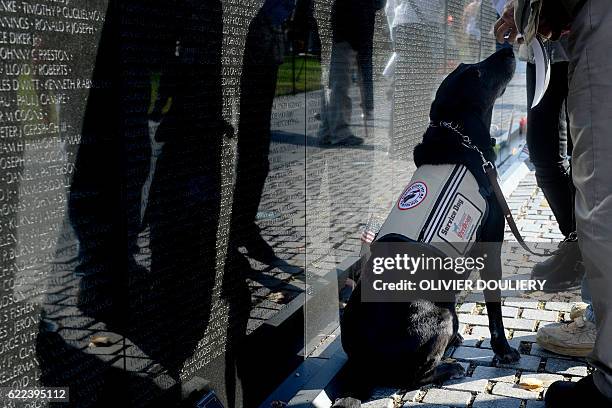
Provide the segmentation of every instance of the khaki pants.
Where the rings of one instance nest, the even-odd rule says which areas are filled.
[[[589,285],[592,293],[593,305],[597,319],[598,335],[594,351],[590,357],[591,362],[597,370],[594,376],[595,384],[604,395],[612,399],[612,51],[612,0],[589,0],[574,21],[570,38],[570,55],[568,107],[574,148],[573,153],[573,179],[577,190],[575,211],[581,250],[585,263]]]

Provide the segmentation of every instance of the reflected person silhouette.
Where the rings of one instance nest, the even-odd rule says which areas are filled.
[[[269,157],[271,138],[270,123],[279,67],[283,61],[284,53],[284,40],[283,25],[292,13],[295,6],[295,0],[267,0],[250,24],[246,42],[241,81],[242,86],[240,98],[240,117],[238,129],[238,159],[232,213],[230,246],[245,247],[250,257],[266,264],[273,264],[281,262],[269,244],[264,239],[256,222],[257,213],[270,167]]]
[[[276,256],[272,248],[261,235],[261,230],[255,221],[270,167],[269,159],[271,138],[270,123],[277,82],[278,70],[284,55],[284,40],[283,25],[292,13],[295,5],[295,0],[266,0],[250,24],[246,40],[241,80],[240,113],[237,147],[238,157],[230,226],[230,235],[223,279],[223,297],[229,305],[229,320],[225,356],[225,394],[227,398],[227,407],[243,407],[257,406],[265,396],[266,390],[262,390],[260,377],[262,368],[253,355],[252,345],[246,335],[251,303],[251,296],[245,279],[254,274],[248,260],[237,249],[242,246],[247,250],[248,256],[265,264],[281,267],[288,265]],[[236,379],[240,379],[240,391]]]
[[[130,30],[140,30],[145,40],[152,37],[151,29],[156,24],[136,26],[135,10],[144,9],[143,1],[131,0],[126,2],[110,1],[100,41],[93,76],[95,86],[90,92],[83,121],[81,142],[75,164],[75,172],[70,191],[68,208],[70,221],[79,242],[79,263],[75,271],[81,278],[78,304],[83,313],[113,326],[124,329],[127,297],[128,274],[140,270],[133,257],[139,250],[137,243],[138,235],[141,230],[142,189],[149,173],[151,150],[148,125],[148,110],[151,103],[151,74],[159,68],[162,42],[155,47],[148,44],[137,52],[122,35]],[[148,2],[150,10],[155,10],[157,2]],[[145,16],[153,20],[153,11]]]
[[[464,62],[475,62],[480,60],[481,50],[481,45],[482,34],[480,26],[481,26],[481,14],[482,0],[473,0],[466,5],[462,18],[463,28],[463,34],[464,38],[463,45],[465,47],[463,51],[464,55]]]
[[[221,61],[222,49],[222,6],[219,0],[200,1],[184,0],[177,3],[175,14],[176,45],[161,77],[158,102],[154,113],[159,113],[167,98],[171,98],[171,106],[163,117],[155,135],[155,140],[162,144],[151,185],[146,218],[150,228],[151,272],[150,290],[136,290],[141,300],[133,305],[130,311],[132,333],[130,337],[144,352],[162,365],[176,381],[185,381],[190,379],[181,374],[185,361],[194,353],[208,325],[212,304],[212,292],[215,285],[217,258],[217,233],[219,218],[221,190],[221,157],[223,137],[229,132],[229,127],[222,119]]]
[[[379,0],[334,0],[331,19],[332,29],[332,50],[329,68],[329,75],[328,92],[323,93],[321,124],[319,132],[321,146],[341,145],[354,146],[364,144],[364,139],[353,134],[351,127],[354,123],[353,118],[353,102],[350,95],[351,79],[351,73],[356,67],[361,95],[362,118],[369,120],[373,119],[374,103],[373,74],[373,41],[376,11],[385,6],[385,1]]]
[[[388,0],[386,7],[387,18],[389,23],[394,50],[397,55],[394,68],[393,89],[393,122],[391,128],[391,141],[390,154],[393,159],[397,159],[411,163],[414,140],[420,139],[429,121],[429,112],[435,89],[443,74],[445,61],[439,57],[444,54],[446,19],[444,15],[447,3],[443,0]]]
[[[136,260],[141,251],[138,244],[139,234],[143,228],[141,217],[144,207],[142,190],[150,170],[151,150],[148,122],[148,113],[151,103],[151,79],[167,58],[162,55],[173,53],[175,40],[166,18],[172,9],[161,0],[110,0],[102,29],[93,46],[98,48],[92,73],[89,67],[94,63],[84,56],[75,66],[79,73],[92,78],[92,85],[84,110],[70,107],[65,116],[72,126],[79,127],[82,135],[75,162],[75,171],[68,194],[66,227],[61,236],[70,236],[70,228],[74,231],[79,247],[77,259],[59,258],[48,265],[51,289],[44,302],[53,315],[41,322],[36,344],[37,359],[40,365],[41,385],[70,388],[70,406],[97,406],[134,400],[125,393],[134,384],[138,384],[139,392],[151,398],[161,390],[148,377],[135,375],[126,369],[124,350],[120,347],[128,331],[129,284],[134,278],[148,275],[147,268]],[[99,352],[88,345],[90,337],[102,331],[113,343],[113,347]],[[73,285],[79,286],[78,299],[74,299]],[[67,293],[67,297],[59,300],[55,292]],[[58,243],[57,253],[64,251],[63,244]],[[77,274],[78,279],[67,279]]]

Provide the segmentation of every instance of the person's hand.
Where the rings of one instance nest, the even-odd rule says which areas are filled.
[[[515,8],[513,0],[509,0],[504,9],[503,15],[499,18],[494,27],[494,31],[496,39],[498,43],[503,43],[507,40],[510,44],[516,42],[517,37],[519,33],[515,21],[514,16],[514,12]]]
[[[571,26],[572,17],[566,13],[564,8],[557,5],[549,1],[544,1],[542,7],[538,29],[540,35],[553,41],[557,41],[561,36],[567,34]]]

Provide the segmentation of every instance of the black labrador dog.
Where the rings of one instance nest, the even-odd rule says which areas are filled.
[[[440,363],[444,353],[449,346],[460,344],[463,339],[458,332],[458,322],[454,302],[436,303],[426,300],[398,303],[374,303],[361,301],[361,282],[359,282],[345,309],[341,323],[343,347],[350,359],[345,370],[353,379],[346,385],[362,394],[376,384],[394,385],[405,387],[443,381],[465,375],[463,369],[458,363]],[[515,70],[515,58],[512,49],[503,49],[478,64],[462,64],[443,81],[432,104],[430,115],[432,123],[451,122],[476,145],[488,160],[494,163],[495,155],[490,133],[493,106],[497,98],[502,95]],[[424,135],[423,141],[415,148],[414,157],[417,166],[428,164],[463,164],[471,171],[484,191],[492,191],[484,171],[482,159],[479,153],[463,146],[461,137],[451,129],[440,126],[430,126]],[[483,223],[479,239],[481,242],[494,243],[493,253],[489,252],[485,267],[481,272],[481,279],[501,280],[501,244],[503,240],[505,223],[502,210],[492,192],[487,197],[489,212]],[[510,347],[505,336],[499,291],[484,291],[488,314],[492,348],[500,361],[509,363],[520,359],[518,351]]]

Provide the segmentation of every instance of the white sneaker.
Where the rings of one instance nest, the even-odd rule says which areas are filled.
[[[536,337],[537,344],[543,348],[558,354],[576,357],[586,357],[591,353],[594,347],[597,334],[596,327],[594,323],[586,321],[580,315],[575,320],[569,323],[557,323],[540,328]]]
[[[584,315],[584,313],[588,306],[588,303],[581,302],[577,302],[573,304],[572,304],[570,312],[570,319],[573,320]]]

